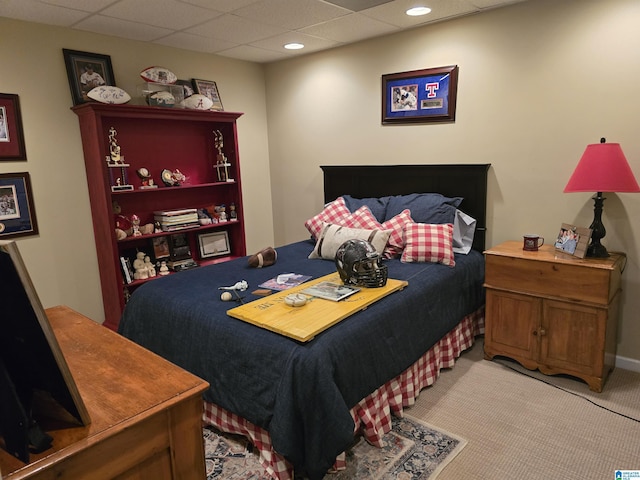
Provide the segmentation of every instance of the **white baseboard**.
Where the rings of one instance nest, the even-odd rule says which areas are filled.
[[[640,373],[640,360],[624,357],[616,356],[615,367]]]

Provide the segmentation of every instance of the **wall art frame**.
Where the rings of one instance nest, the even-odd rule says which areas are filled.
[[[192,79],[193,87],[196,93],[204,95],[210,99],[214,103],[210,110],[224,111],[224,109],[219,92],[217,85],[215,81],[204,80],[200,79]]]
[[[585,258],[589,242],[592,234],[592,230],[588,228],[579,227],[569,224],[563,223],[560,229],[554,245],[556,251],[574,256],[578,258]]]
[[[0,93],[0,161],[12,161],[27,160],[19,99],[19,95]]]
[[[382,75],[382,125],[403,124],[455,122],[458,75],[459,69],[457,65],[447,66]]]
[[[8,173],[0,174],[0,239],[38,234],[38,228],[31,187],[29,172],[21,172],[19,173]]]
[[[219,231],[211,233],[201,234],[198,237],[198,241],[201,259],[227,255],[231,253],[229,238],[227,231]]]
[[[116,86],[115,78],[113,72],[110,56],[102,54],[66,49],[63,49],[63,54],[74,106],[75,105],[92,101],[87,95],[92,88],[103,85]]]

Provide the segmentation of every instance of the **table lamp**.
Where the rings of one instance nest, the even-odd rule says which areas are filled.
[[[591,144],[587,146],[578,164],[564,189],[564,192],[597,192],[593,198],[594,202],[594,220],[589,227],[592,231],[591,241],[587,249],[586,256],[590,257],[605,258],[609,256],[607,250],[601,243],[601,239],[607,234],[601,219],[604,199],[603,192],[640,192],[640,188],[620,146],[618,143],[606,143],[605,137],[601,139],[599,144]]]

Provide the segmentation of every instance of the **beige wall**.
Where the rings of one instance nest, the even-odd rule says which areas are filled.
[[[273,242],[270,196],[264,72],[261,65],[213,56],[60,28],[0,18],[0,92],[19,94],[28,160],[24,162],[0,162],[0,173],[30,171],[35,206],[39,227],[39,236],[19,237],[18,244],[44,307],[65,304],[99,322],[104,318],[84,163],[77,116],[70,109],[72,102],[62,52],[63,48],[110,55],[117,85],[134,96],[140,80],[139,73],[143,68],[153,65],[165,66],[184,79],[198,78],[216,80],[226,110],[244,112],[238,123],[248,250],[255,251]]]
[[[276,246],[307,237],[303,222],[322,207],[322,164],[457,163],[491,163],[489,194],[489,245],[535,231],[552,240],[563,222],[587,227],[593,218],[591,194],[562,194],[562,190],[586,145],[602,137],[621,144],[636,175],[640,180],[640,145],[636,133],[639,124],[640,32],[636,27],[640,4],[637,0],[531,0],[522,4],[270,65],[266,69],[249,63],[52,27],[0,19],[0,92],[20,94],[28,155],[28,162],[0,162],[0,172],[31,171],[40,235],[18,241],[44,305],[66,304],[100,322],[103,317],[84,168],[76,115],[69,110],[71,102],[62,55],[62,47],[111,55],[118,85],[134,93],[140,69],[156,63],[170,68],[181,78],[206,78],[218,82],[226,109],[246,112],[239,122],[243,185],[249,252],[275,242]],[[457,118],[451,125],[380,126],[380,78],[382,74],[452,64],[460,65]],[[608,232],[603,242],[609,249],[627,251],[618,354],[640,361],[640,296],[636,295],[640,285],[640,194],[607,194],[603,219]]]
[[[302,222],[322,207],[322,178],[320,164],[467,163],[492,163],[489,184],[489,245],[537,232],[552,241],[563,222],[587,227],[593,218],[593,202],[589,193],[563,194],[563,189],[587,144],[599,142],[600,136],[621,144],[636,176],[640,181],[640,143],[637,132],[640,121],[640,59],[640,31],[637,27],[640,5],[637,0],[532,0],[525,3],[309,56],[267,66],[267,102],[273,205],[277,245],[307,237]],[[460,66],[456,123],[440,125],[380,126],[380,76],[384,74],[453,64]],[[608,233],[602,242],[611,250],[623,250],[629,255],[624,276],[618,355],[640,360],[640,265],[640,194],[607,194],[603,218]]]

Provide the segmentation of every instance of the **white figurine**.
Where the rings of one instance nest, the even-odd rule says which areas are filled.
[[[147,269],[145,265],[145,256],[146,256],[144,252],[137,252],[136,258],[133,262],[133,267],[135,272],[134,275],[134,279],[146,279],[149,277]]]
[[[148,273],[148,277],[155,277],[156,275],[156,271],[155,266],[151,263],[150,258],[149,256],[145,256],[144,259],[144,265]]]
[[[162,261],[160,267],[159,271],[159,275],[164,276],[164,275],[168,275],[170,272],[168,267],[166,261]]]

